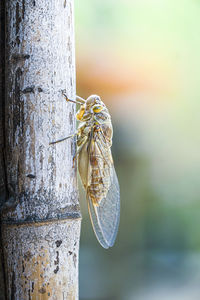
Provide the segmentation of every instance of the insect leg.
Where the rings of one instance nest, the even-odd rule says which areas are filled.
[[[86,101],[82,98],[78,96],[76,96],[76,101],[68,98],[68,97],[63,91],[62,93],[65,98],[67,102],[71,102],[77,104],[84,104]]]
[[[69,136],[68,136],[64,138],[60,139],[56,141],[50,142],[49,145],[55,144],[61,142],[65,140],[73,137],[77,135],[77,133],[74,134]]]
[[[77,95],[76,96],[77,101],[78,100],[83,104],[87,101],[81,97]]]

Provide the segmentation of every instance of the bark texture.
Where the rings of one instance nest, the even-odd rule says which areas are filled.
[[[73,166],[73,156],[75,152],[75,142],[70,140],[54,145],[49,146],[50,141],[69,135],[75,131],[75,104],[66,103],[62,93],[63,89],[70,98],[75,98],[75,65],[73,17],[73,0],[14,0],[6,2],[6,50],[5,75],[6,83],[5,98],[5,143],[6,155],[5,160],[8,197],[2,211],[2,230],[8,299],[51,299],[78,299],[78,254],[80,231],[80,214],[77,189],[76,170]]]
[[[4,159],[4,130],[3,126],[4,122],[4,114],[5,100],[4,96],[5,92],[5,87],[4,83],[5,83],[4,77],[5,67],[5,50],[4,52],[5,46],[5,9],[4,11],[5,5],[5,1],[1,0],[3,1],[0,1],[0,210],[6,198],[5,172]],[[0,300],[5,300],[5,285],[4,281],[3,262],[3,253],[2,242],[0,239]]]

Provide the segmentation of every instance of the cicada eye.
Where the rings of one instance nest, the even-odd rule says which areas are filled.
[[[85,109],[82,105],[80,109],[77,113],[76,116],[77,120],[80,120],[78,121],[82,120],[83,116],[85,112]]]
[[[98,96],[96,96],[95,99],[97,102],[101,101],[100,97]]]
[[[98,113],[102,111],[103,109],[103,107],[99,105],[95,105],[93,108],[93,112],[96,113]]]
[[[96,96],[95,99],[95,104],[98,105],[102,105],[102,102],[100,97],[98,96]]]

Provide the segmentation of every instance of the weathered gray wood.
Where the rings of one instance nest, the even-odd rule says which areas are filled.
[[[6,271],[8,299],[58,299],[78,299],[78,253],[81,222],[77,188],[76,171],[73,167],[73,156],[75,152],[75,140],[70,140],[50,146],[48,142],[70,134],[75,131],[75,104],[66,103],[61,91],[66,89],[66,94],[71,98],[75,98],[75,62],[73,16],[73,0],[15,0],[6,2],[6,63],[5,67],[6,89],[5,93],[6,97],[5,118],[6,154],[7,188],[9,193],[8,198],[2,212],[2,219],[3,227],[2,231]]]
[[[3,0],[1,1],[0,2],[0,211],[2,206],[5,201],[6,195],[5,177],[4,162],[4,151],[3,153],[4,145],[4,136],[3,131],[4,117],[3,113],[4,109],[4,87],[5,89],[4,82],[4,73],[5,69],[4,60],[5,54],[4,56],[5,51],[4,50],[5,44],[4,40],[5,38],[4,34],[5,14],[4,10],[5,6],[5,1]],[[3,255],[2,242],[0,239],[0,300],[5,300],[5,285],[4,281],[3,260]]]
[[[3,113],[4,109],[4,88],[5,90],[4,81],[4,70],[5,72],[4,63],[4,56],[5,58],[4,51],[4,25],[5,21],[4,16],[4,1],[2,0],[0,3],[0,209],[5,199],[5,189],[6,191],[5,183],[4,162],[4,157],[3,153],[4,145],[4,136],[3,132],[4,132],[3,128],[4,122],[4,117]]]
[[[5,227],[3,232],[4,248],[6,261],[8,288],[8,299],[27,300],[31,299],[36,300],[67,300],[78,299],[78,252],[79,230],[79,225],[76,220],[71,220],[67,219],[50,223],[44,223],[30,224],[29,226],[23,225],[18,226],[16,225]]]

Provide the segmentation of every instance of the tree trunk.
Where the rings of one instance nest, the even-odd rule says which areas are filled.
[[[75,152],[75,140],[70,140],[54,145],[49,145],[50,141],[69,135],[75,131],[75,104],[67,103],[61,93],[64,89],[69,98],[75,98],[75,63],[73,17],[73,0],[6,0],[6,30],[5,95],[6,99],[5,112],[5,149],[6,181],[8,196],[2,211],[2,235],[6,276],[7,299],[23,300],[29,299],[40,300],[47,299],[51,300],[78,299],[78,256],[81,220],[78,199],[76,172],[76,168],[73,168],[73,156]]]

